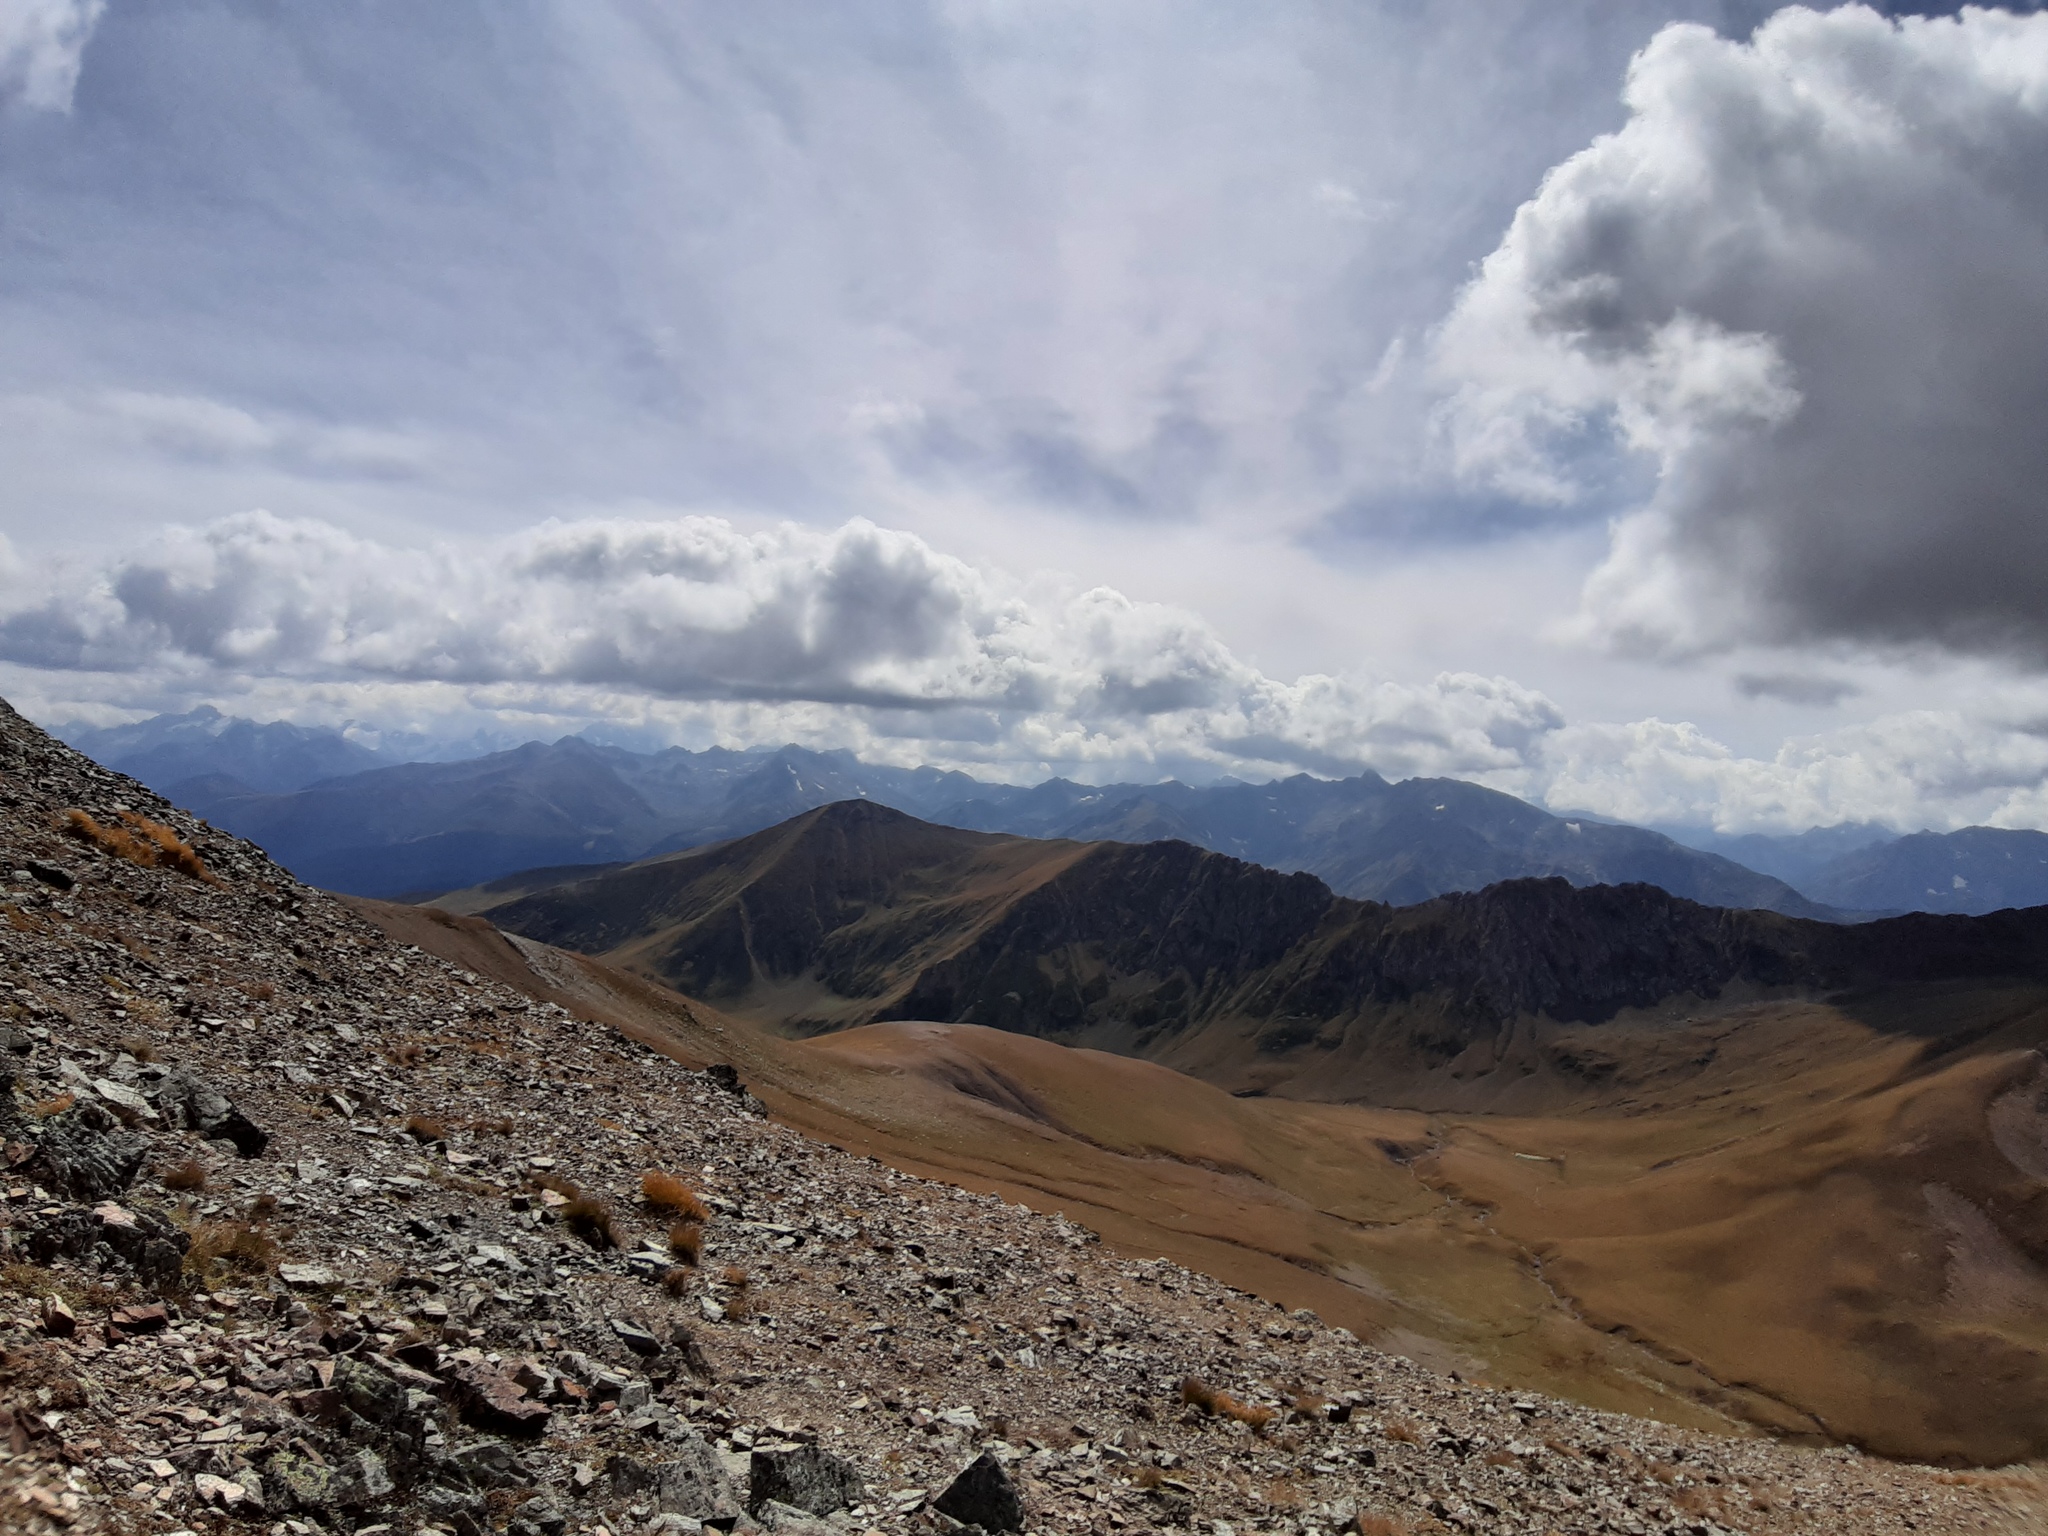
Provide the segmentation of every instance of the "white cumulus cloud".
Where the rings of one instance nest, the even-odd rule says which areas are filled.
[[[1969,8],[1956,17],[1890,19],[1859,5],[1828,12],[1787,8],[1740,42],[1695,25],[1668,26],[1633,61],[1626,84],[1627,123],[1552,170],[1440,329],[1435,363],[1454,390],[1441,421],[1463,473],[1529,502],[1579,502],[1608,441],[1647,456],[1657,469],[1654,493],[1617,522],[1609,555],[1585,585],[1583,617],[1593,633],[1625,649],[1671,655],[1761,643],[1835,642],[1885,651],[1919,646],[2048,661],[2048,436],[2039,427],[2048,406],[2048,17]]]
[[[13,96],[30,108],[68,112],[82,64],[84,50],[104,10],[106,0],[6,0],[0,7],[0,100]]]
[[[0,658],[26,668],[150,678],[160,685],[276,679],[466,690],[550,689],[553,705],[599,717],[654,700],[793,709],[805,734],[837,724],[838,734],[916,740],[920,756],[1017,764],[1300,768],[1487,775],[1519,771],[1533,742],[1563,722],[1543,695],[1503,679],[1452,673],[1421,686],[1310,676],[1286,683],[1239,659],[1196,614],[1095,588],[981,572],[911,535],[857,520],[830,531],[789,525],[748,533],[715,516],[547,524],[501,540],[397,549],[318,521],[254,512],[166,533],[105,567],[19,573],[0,626]]]

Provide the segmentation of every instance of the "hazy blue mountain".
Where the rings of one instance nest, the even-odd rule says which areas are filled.
[[[1725,835],[1698,828],[1670,827],[1657,828],[1686,846],[1720,855],[1784,881],[1812,895],[1810,883],[1816,881],[1830,865],[1847,856],[1897,840],[1900,834],[1877,823],[1843,823],[1786,835],[1759,834]]]
[[[1526,876],[1561,876],[1576,886],[1643,882],[1709,905],[1767,909],[1803,916],[1838,916],[1781,880],[1643,828],[1550,814],[1512,796],[1452,779],[1415,779],[1393,784],[1371,773],[1333,782],[1302,775],[1266,784],[1084,786],[1057,779],[1028,790],[987,793],[934,819],[975,830],[1137,843],[1175,838],[1274,869],[1314,873],[1341,896],[1401,904]]]
[[[1820,900],[1861,909],[1979,915],[2006,908],[2048,904],[2048,832],[1970,826],[1947,834],[1920,832],[1851,852],[1829,862],[1804,887]]]
[[[610,863],[754,832],[835,800],[868,798],[913,812],[956,799],[980,786],[965,774],[864,765],[848,752],[817,753],[793,746],[776,750],[637,753],[569,737],[451,763],[410,763],[329,779],[292,793],[260,794],[223,777],[191,780],[180,786],[183,801],[215,824],[258,843],[304,881],[356,894],[392,896],[467,887],[541,865]]]
[[[1836,915],[1782,881],[1647,829],[1551,814],[1507,795],[1448,778],[1389,783],[1373,773],[1331,782],[1302,775],[1266,784],[1088,786],[1058,779],[1029,787],[983,783],[959,772],[865,764],[851,753],[784,749],[637,752],[571,737],[452,762],[410,762],[328,775],[315,769],[368,753],[334,733],[231,721],[205,711],[102,734],[116,764],[163,788],[221,827],[256,841],[304,880],[356,894],[390,896],[466,888],[539,866],[613,863],[745,836],[834,801],[868,800],[934,823],[1011,834],[1140,844],[1175,839],[1283,871],[1307,870],[1344,896],[1404,904],[1526,876],[1561,876],[1576,885],[1646,882],[1699,902],[1812,916]]]
[[[166,795],[188,780],[223,777],[254,791],[289,792],[328,778],[361,772],[395,760],[327,728],[298,726],[283,722],[258,723],[225,715],[209,705],[181,715],[161,715],[130,725],[99,729],[85,728],[66,731],[64,739],[78,750]]]

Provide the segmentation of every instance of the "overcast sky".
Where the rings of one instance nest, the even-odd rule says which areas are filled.
[[[807,743],[1014,779],[1432,772],[1477,779],[1562,809],[1743,832],[1875,818],[1899,827],[2048,822],[2048,18],[1982,9],[1935,17],[1644,0],[759,1],[0,1],[0,691],[45,723],[106,722],[209,702],[233,714],[513,741],[586,729],[629,743]]]

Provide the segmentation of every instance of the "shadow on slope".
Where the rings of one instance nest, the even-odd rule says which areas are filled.
[[[1128,1252],[1164,1255],[1448,1369],[1681,1422],[1843,1438],[1892,1455],[1993,1464],[2048,1453],[2048,1284],[2048,1084],[2035,1046],[2048,1031],[2043,989],[2033,985],[1900,987],[1844,1004],[1772,999],[1624,1012],[1603,1023],[1534,1025],[1552,1067],[1517,1115],[1380,1109],[1232,1095],[1156,1064],[968,1025],[889,1021],[807,1041],[783,1040],[644,979],[448,913],[363,902],[357,905],[396,936],[616,1026],[686,1062],[733,1061],[780,1118],[900,1167],[1070,1214]]]

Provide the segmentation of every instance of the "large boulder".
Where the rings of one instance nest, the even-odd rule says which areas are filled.
[[[23,1171],[35,1182],[65,1198],[83,1201],[102,1201],[125,1192],[135,1180],[150,1151],[148,1138],[125,1130],[111,1112],[94,1100],[79,1098],[71,1107],[42,1120],[35,1137],[35,1151]]]
[[[266,1147],[270,1137],[216,1088],[184,1071],[172,1071],[149,1094],[158,1111],[171,1126],[195,1131],[208,1140],[225,1140],[232,1143],[241,1157],[257,1157]]]
[[[977,1526],[988,1533],[1022,1531],[1025,1518],[1020,1493],[1000,1462],[991,1453],[983,1452],[931,1505],[936,1511],[969,1526]]]
[[[628,1455],[613,1455],[605,1467],[614,1499],[643,1501],[650,1493],[660,1513],[679,1515],[707,1523],[736,1520],[742,1512],[737,1494],[714,1449],[693,1430],[675,1442],[673,1459],[653,1464]]]
[[[753,1450],[749,1470],[749,1505],[756,1510],[770,1502],[822,1516],[864,1502],[864,1485],[858,1472],[849,1462],[815,1445],[805,1444]]]

